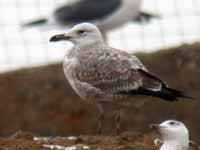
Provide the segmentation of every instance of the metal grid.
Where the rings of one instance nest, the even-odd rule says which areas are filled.
[[[60,44],[52,45],[48,43],[49,37],[55,33],[61,32],[56,30],[47,32],[42,32],[35,29],[22,31],[20,27],[20,23],[42,16],[47,16],[58,6],[66,2],[66,0],[15,0],[0,0],[0,7],[1,18],[0,23],[0,72],[7,71],[23,67],[28,67],[51,63],[61,60],[64,55],[65,49],[71,45],[62,45]],[[200,37],[200,2],[197,0],[169,0],[165,1],[161,0],[143,0],[143,9],[147,11],[158,14],[163,18],[160,20],[154,20],[147,24],[140,25],[131,23],[127,24],[120,28],[109,32],[109,42],[113,47],[126,49],[126,50],[131,52],[140,51],[150,52],[150,51],[165,47],[170,47],[184,43],[198,41]]]

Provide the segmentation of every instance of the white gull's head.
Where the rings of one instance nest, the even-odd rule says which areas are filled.
[[[51,36],[50,42],[65,41],[69,41],[73,43],[74,45],[79,46],[87,46],[92,44],[96,44],[103,43],[103,39],[102,35],[100,31],[94,24],[88,23],[82,23],[73,27],[69,32],[62,34],[56,35],[52,37]]]
[[[152,125],[152,127],[156,129],[161,135],[162,136],[163,144],[161,148],[161,150],[166,150],[170,148],[170,147],[174,147],[174,149],[179,148],[181,149],[179,150],[187,150],[189,146],[189,134],[188,130],[184,124],[178,121],[172,120],[168,120],[158,125]]]

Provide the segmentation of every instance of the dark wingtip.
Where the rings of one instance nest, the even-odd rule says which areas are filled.
[[[189,95],[184,92],[169,88],[164,86],[162,89],[162,92],[164,95],[168,95],[170,98],[170,94],[172,98],[173,96],[175,99],[173,100],[178,101],[180,97],[181,98],[182,98],[190,100],[194,100],[194,98],[193,97]]]
[[[136,21],[139,23],[143,23],[141,24],[146,23],[147,23],[154,19],[161,19],[162,17],[160,15],[146,12],[141,11],[135,20]]]
[[[195,98],[186,94],[181,93],[183,94],[180,96],[180,97],[191,100],[195,100]]]
[[[36,20],[26,23],[21,24],[21,27],[25,28],[26,27],[38,26],[44,24],[48,21],[46,18],[41,18],[37,20]]]

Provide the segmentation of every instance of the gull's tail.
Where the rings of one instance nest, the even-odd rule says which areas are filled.
[[[23,24],[22,23],[22,27],[31,27],[43,25],[47,23],[48,21],[48,19],[46,18],[41,18],[34,20],[30,22]]]

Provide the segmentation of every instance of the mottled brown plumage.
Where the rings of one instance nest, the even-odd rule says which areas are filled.
[[[107,47],[94,45],[94,47],[86,48],[79,51],[77,57],[78,61],[75,66],[69,68],[65,71],[68,75],[68,69],[72,69],[74,73],[71,78],[76,79],[80,84],[83,83],[81,88],[88,89],[93,89],[95,92],[95,98],[100,98],[106,100],[111,98],[117,94],[118,96],[120,91],[128,91],[133,89],[137,89],[140,86],[142,86],[142,80],[137,70],[140,68],[146,70],[145,68],[135,56],[130,55],[125,52]],[[83,92],[78,92],[81,97],[86,98],[88,95],[89,97],[92,95],[84,94],[80,94]],[[66,62],[63,64],[68,64],[68,57]],[[76,46],[73,51],[76,51]]]
[[[69,50],[64,59],[63,64],[64,72],[67,79],[72,87],[81,98],[88,101],[95,100],[99,104],[99,108],[102,114],[100,118],[102,119],[103,111],[101,104],[103,102],[116,102],[116,99],[123,99],[124,97],[136,95],[137,94],[142,95],[155,96],[161,98],[165,100],[174,101],[178,97],[185,97],[181,92],[168,88],[160,79],[152,75],[148,71],[136,56],[128,54],[126,52],[109,47],[103,40],[102,36],[100,32],[96,26],[88,23],[84,23],[76,26],[68,33],[66,34],[57,35],[51,38],[51,41],[57,41],[62,39],[71,41],[75,46]],[[116,117],[116,120],[119,120],[119,117]],[[101,122],[100,125],[101,129]]]

